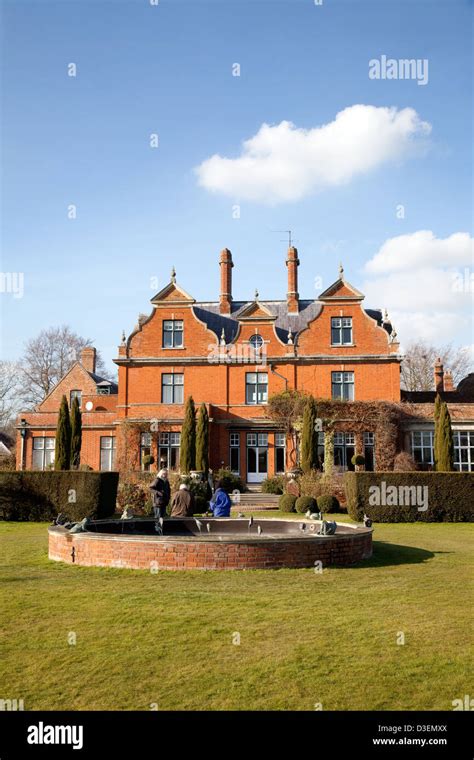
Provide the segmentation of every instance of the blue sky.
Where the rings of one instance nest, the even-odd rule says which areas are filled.
[[[451,236],[472,231],[472,54],[470,36],[472,5],[468,0],[373,2],[326,0],[319,7],[311,0],[284,2],[181,2],[174,0],[127,2],[14,2],[2,3],[2,272],[24,272],[24,297],[2,292],[2,358],[19,359],[24,342],[43,328],[64,323],[93,341],[111,367],[122,329],[131,332],[139,312],[150,312],[151,278],[158,278],[158,289],[167,282],[173,264],[180,284],[197,299],[217,300],[219,286],[218,253],[225,245],[234,252],[234,298],[251,298],[257,286],[262,299],[286,297],[285,229],[292,229],[300,255],[300,295],[312,299],[335,279],[340,258],[348,280],[367,291],[366,307],[386,307],[398,319],[402,342],[414,337],[472,345],[472,291],[452,297],[451,268],[473,267],[466,257],[465,241]],[[421,149],[382,163],[341,183],[323,184],[296,200],[250,200],[237,188],[234,196],[200,186],[195,169],[215,154],[234,160],[242,153],[242,142],[255,136],[264,123],[275,126],[287,120],[302,131],[333,123],[338,113],[356,105],[412,110],[432,128]],[[379,57],[429,59],[429,81],[424,87],[413,80],[370,80],[368,60]],[[393,239],[390,256],[402,259],[407,249],[413,252],[401,268],[383,254],[385,242]],[[433,239],[415,238],[410,237],[422,230],[433,232]],[[159,148],[150,148],[151,133],[159,134]],[[76,204],[77,219],[68,219],[68,205]],[[76,63],[77,77],[68,77],[67,65]],[[232,76],[232,64],[240,63],[240,77]],[[232,218],[233,205],[240,205],[240,219]],[[419,276],[420,260],[427,285]],[[403,204],[404,219],[395,212]],[[433,249],[433,266],[426,261]],[[379,266],[368,266],[378,256]]]

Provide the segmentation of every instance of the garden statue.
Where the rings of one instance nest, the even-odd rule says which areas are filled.
[[[90,521],[90,517],[86,517],[80,522],[74,523],[70,529],[70,533],[76,533],[85,532],[87,529],[87,525]]]
[[[363,520],[365,528],[366,527],[369,528],[372,526],[372,521],[365,513],[364,516]]]
[[[336,522],[325,521],[323,520],[321,524],[320,530],[318,531],[318,535],[322,535],[326,536],[335,534],[337,525]]]
[[[131,519],[134,517],[134,513],[132,507],[128,506],[126,506],[123,511],[120,519]]]

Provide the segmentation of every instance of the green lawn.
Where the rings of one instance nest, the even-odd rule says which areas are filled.
[[[373,559],[353,568],[327,569],[320,575],[311,570],[149,572],[67,566],[47,560],[47,525],[31,523],[0,523],[1,582],[3,591],[2,618],[1,698],[23,699],[26,710],[92,709],[147,710],[155,702],[160,710],[209,710],[226,709],[313,710],[320,701],[324,710],[452,709],[452,700],[473,692],[468,671],[471,601],[470,591],[473,526],[468,524],[376,524]],[[68,633],[76,633],[76,646],[68,644]],[[397,645],[398,632],[405,634],[405,645]],[[233,644],[233,633],[240,633],[240,645]]]

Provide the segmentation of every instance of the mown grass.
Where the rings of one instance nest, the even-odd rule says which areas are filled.
[[[0,528],[0,576],[3,593],[1,622],[2,644],[0,698],[24,699],[25,710],[93,709],[146,710],[156,703],[159,710],[313,710],[320,701],[324,710],[452,709],[452,700],[471,693],[468,669],[470,641],[472,526],[468,524],[376,524],[373,558],[353,568],[328,568],[320,575],[311,570],[149,572],[69,566],[47,560],[47,525],[32,523],[1,523]],[[67,642],[71,631],[78,637],[75,646]],[[405,637],[405,645],[396,644],[401,631]],[[234,633],[240,634],[240,645],[233,644]]]

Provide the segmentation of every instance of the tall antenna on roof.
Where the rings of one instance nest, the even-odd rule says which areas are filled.
[[[292,238],[292,231],[290,230],[272,230],[276,232],[284,233],[288,236],[288,248],[292,247],[293,243],[298,241],[297,240]],[[280,242],[287,242],[286,240],[280,240]]]

